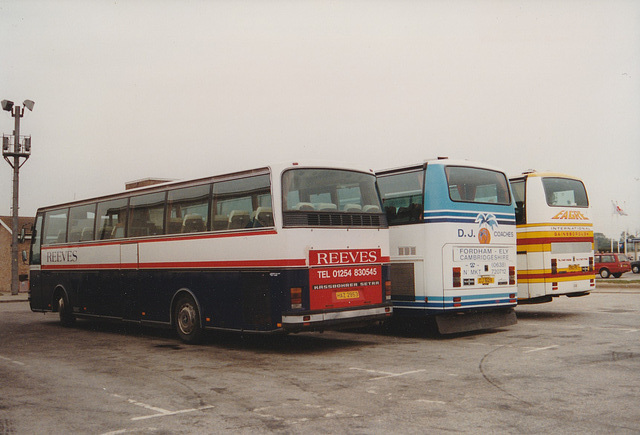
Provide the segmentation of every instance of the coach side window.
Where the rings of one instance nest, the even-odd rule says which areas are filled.
[[[130,211],[128,225],[128,237],[134,237],[158,235],[164,233],[165,192],[160,192],[132,197],[130,200]]]
[[[409,224],[422,221],[424,205],[423,200],[424,170],[421,170],[378,177],[378,184],[382,198],[384,208],[389,225]]]
[[[41,261],[42,230],[43,218],[43,214],[38,213],[32,232],[32,242],[30,248],[30,264],[35,265],[39,265]]]
[[[234,229],[273,226],[273,222],[270,186],[270,178],[267,174],[256,176],[214,183],[213,192],[213,203],[212,230]]]
[[[66,242],[66,231],[67,225],[68,209],[66,209],[51,211],[45,213],[44,227],[42,243],[44,245],[55,243],[62,243]]]
[[[513,180],[510,182],[512,189],[513,194],[515,201],[515,206],[516,224],[526,224],[526,212],[525,189],[525,182],[524,178],[519,180]]]
[[[125,227],[127,212],[128,199],[124,198],[102,202],[98,204],[97,211],[97,239],[101,240],[119,238],[125,237]]]
[[[206,231],[208,227],[208,222],[211,184],[184,188],[169,191],[167,201],[167,234],[199,232]]]
[[[84,205],[70,208],[69,215],[69,223],[68,242],[76,242],[94,240],[94,228],[96,204],[92,204],[88,205]]]

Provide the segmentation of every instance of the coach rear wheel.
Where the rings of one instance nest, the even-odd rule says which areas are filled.
[[[177,333],[181,340],[187,343],[194,344],[200,342],[202,338],[203,331],[200,324],[200,317],[197,305],[191,296],[182,296],[178,301],[175,308],[175,325]]]
[[[71,326],[75,321],[75,317],[72,312],[69,304],[65,294],[61,292],[58,296],[57,304],[58,306],[58,311],[61,324],[65,326]]]
[[[608,269],[601,269],[600,272],[600,276],[603,278],[608,278],[610,275],[610,271],[609,273]]]

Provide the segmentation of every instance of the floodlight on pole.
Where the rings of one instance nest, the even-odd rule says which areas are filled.
[[[35,102],[31,100],[26,99],[28,100],[24,100],[23,105],[25,107],[31,111],[33,111],[33,106],[34,108]]]
[[[14,105],[15,104],[11,101],[7,100],[2,100],[1,104],[3,110],[11,112]]]
[[[19,170],[29,157],[31,150],[31,137],[24,136],[21,144],[20,131],[20,119],[24,114],[24,107],[32,111],[35,103],[31,100],[24,100],[23,107],[15,106],[13,101],[7,100],[1,100],[2,109],[11,113],[11,116],[15,118],[15,127],[13,133],[13,147],[11,147],[10,136],[3,135],[3,147],[2,152],[4,159],[13,167],[13,191],[12,214],[12,232],[11,255],[11,293],[16,296],[19,292],[18,249],[18,245],[19,241],[18,237],[19,227],[18,221],[19,213]],[[21,164],[20,158],[24,159]]]

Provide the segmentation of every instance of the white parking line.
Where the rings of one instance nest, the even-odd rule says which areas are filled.
[[[319,418],[357,418],[362,415],[344,410],[312,404],[306,404],[294,405],[295,408],[288,404],[284,405],[280,405],[257,408],[252,411],[256,414],[261,417],[283,422],[288,425],[294,425],[307,422]]]
[[[632,328],[624,328],[606,327],[594,327],[594,329],[612,331],[617,331],[625,333],[634,333],[640,331],[640,329]]]
[[[386,372],[375,370],[365,369],[352,367],[350,370],[364,371],[369,373],[380,374],[385,375],[372,378],[371,380],[377,380],[395,377],[403,376],[407,375],[426,371],[426,369],[422,369],[410,371],[402,373],[396,373]]]
[[[153,418],[173,415],[198,411],[214,408],[214,406],[203,406],[203,407],[187,409],[175,411],[168,411],[164,410],[161,413],[147,416],[143,416],[131,418],[132,421],[136,421],[141,420]]]
[[[128,433],[133,433],[133,432],[137,433],[150,432],[156,431],[159,429],[155,427],[148,427],[146,428],[122,429],[108,432],[101,434],[102,435],[118,435]]]
[[[26,364],[19,361],[14,360],[6,357],[0,356],[0,359],[10,362],[17,365],[24,366]]]
[[[128,399],[116,394],[111,395],[118,398],[125,399],[130,403],[158,413],[150,415],[135,417],[131,418],[132,421],[135,421],[147,419],[167,416],[186,413],[204,410],[214,408],[214,406],[202,406],[204,407],[186,409],[175,411],[171,411],[167,410],[140,402],[133,399]]]
[[[526,353],[534,352],[556,348],[561,347],[558,345],[552,345],[550,346],[538,348],[534,348],[523,352]]]
[[[447,402],[435,400],[419,399],[416,401],[422,403],[436,404],[440,404],[445,405],[446,403]]]

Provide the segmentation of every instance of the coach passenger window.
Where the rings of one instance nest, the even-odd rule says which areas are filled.
[[[98,204],[97,211],[97,239],[101,240],[119,238],[125,238],[125,227],[127,211],[128,199],[124,198],[102,202]]]
[[[128,228],[128,237],[134,237],[158,235],[164,233],[164,218],[165,192],[160,192],[132,197],[130,200],[130,210]]]
[[[273,226],[273,218],[271,212],[270,178],[267,174],[263,175],[215,183],[213,189],[213,203],[212,230],[218,230]]]
[[[200,186],[190,187],[168,191],[167,208],[167,234],[198,232],[206,231],[208,226],[210,187],[210,185],[202,185]]]
[[[516,224],[526,224],[526,218],[525,183],[525,179],[521,179],[519,180],[513,180],[510,182],[516,206],[515,208],[516,220]]]
[[[423,217],[423,201],[424,169],[414,171],[382,176],[378,178],[378,184],[382,198],[383,206],[387,216],[388,224],[395,225],[415,223],[421,221]]]
[[[93,240],[94,238],[94,228],[96,204],[91,204],[89,205],[84,205],[70,208],[69,217],[69,223],[68,242],[75,242]]]
[[[47,212],[45,215],[44,231],[43,232],[44,236],[42,241],[43,245],[46,245],[54,243],[64,243],[66,239],[67,217],[68,209],[66,209]]]

